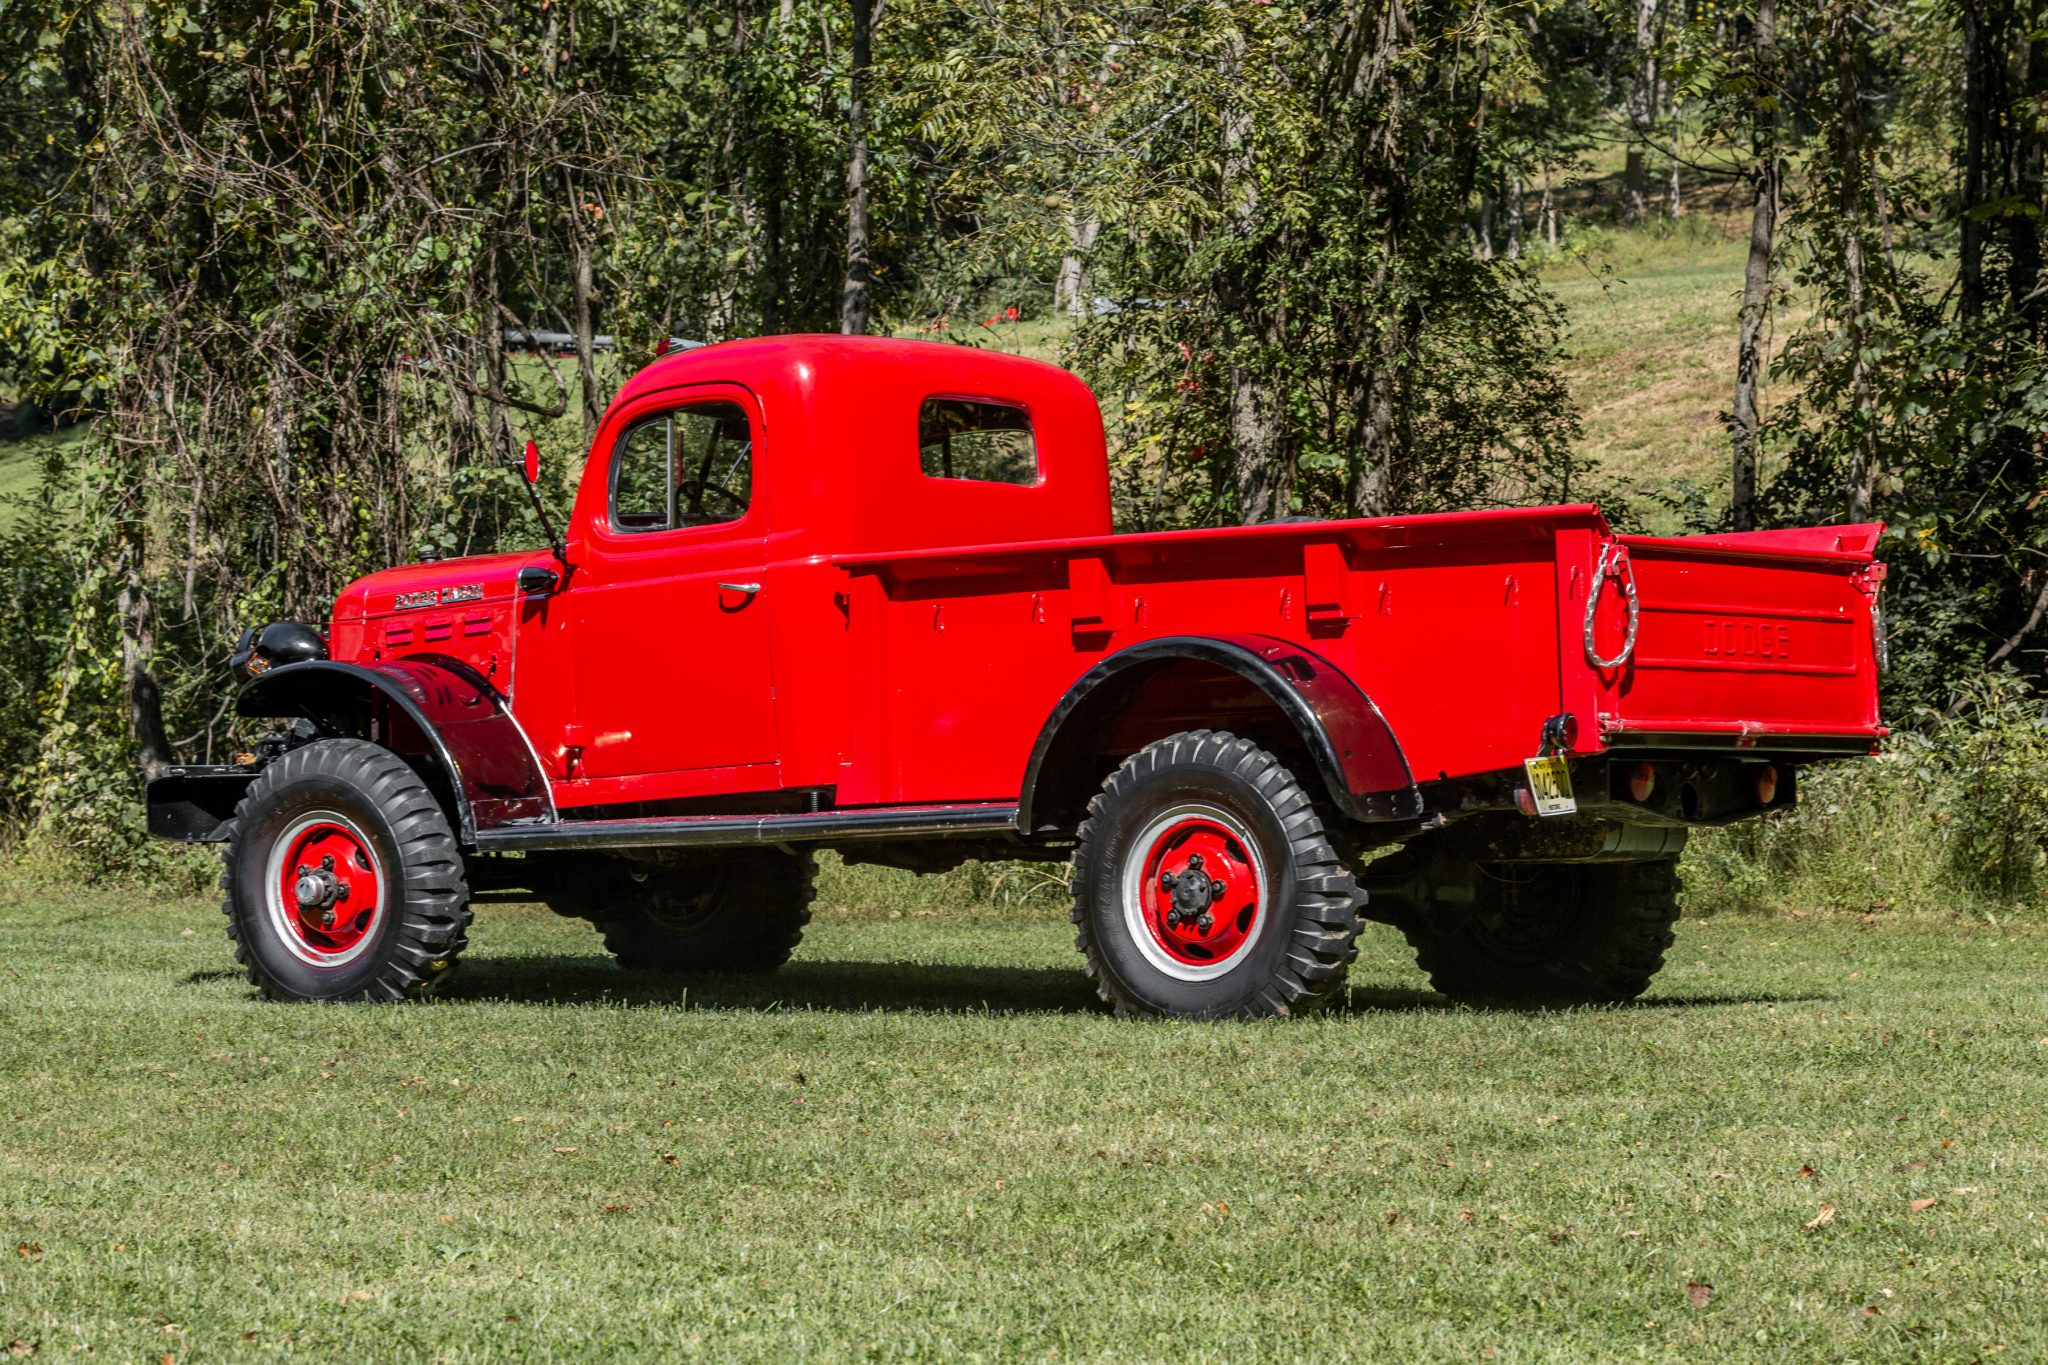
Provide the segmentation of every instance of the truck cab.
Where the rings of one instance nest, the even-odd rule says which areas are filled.
[[[365,576],[339,595],[331,627],[331,657],[371,664],[404,659],[458,660],[492,680],[531,742],[560,812],[840,788],[849,747],[850,588],[834,557],[927,549],[990,533],[1007,542],[1108,536],[1109,494],[1101,419],[1091,392],[1068,372],[1027,359],[936,344],[817,336],[735,342],[670,356],[641,371],[620,393],[597,431],[566,529],[566,565],[542,551],[411,566]]]

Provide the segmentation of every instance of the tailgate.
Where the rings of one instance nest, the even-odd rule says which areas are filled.
[[[1881,525],[1864,525],[1684,538],[1620,537],[1600,551],[1610,568],[1601,576],[1598,557],[1588,573],[1588,587],[1596,587],[1591,648],[1583,638],[1567,640],[1567,659],[1580,658],[1595,690],[1603,743],[1657,747],[1738,746],[1790,752],[1859,751],[1886,732],[1879,724],[1877,598],[1885,568],[1871,557]],[[1633,651],[1621,664],[1602,668],[1626,644],[1627,587],[1633,581],[1639,618]],[[1571,625],[1584,631],[1583,615]]]

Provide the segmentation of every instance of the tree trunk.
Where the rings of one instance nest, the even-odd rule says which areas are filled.
[[[2041,320],[2048,315],[2041,298],[2043,251],[2039,213],[2048,203],[2044,198],[2043,141],[2039,135],[2023,138],[2013,152],[2014,198],[2028,210],[2006,215],[2010,238],[2007,288],[2010,308],[2029,324],[2029,332],[2037,338],[2042,335]],[[2048,99],[2048,44],[2030,33],[2023,41],[2025,90],[2019,108],[2039,109]]]
[[[1985,17],[1979,0],[1965,0],[1961,7],[1964,39],[1963,72],[1963,108],[1964,138],[1958,266],[1961,316],[1969,320],[1981,315],[1986,296],[1983,265],[1986,224],[1970,211],[1985,202],[1985,145],[1991,116],[1990,63],[1997,58],[1986,54]]]
[[[1770,73],[1775,70],[1775,0],[1758,0],[1753,30],[1753,68],[1759,84],[1752,116],[1753,194],[1752,222],[1739,324],[1736,384],[1731,418],[1732,456],[1731,519],[1736,530],[1755,529],[1760,422],[1759,392],[1764,370],[1763,338],[1771,299],[1771,272],[1780,170],[1777,147],[1777,121],[1770,95]]]
[[[146,447],[135,445],[117,455],[125,485],[118,494],[124,505],[117,528],[116,571],[120,585],[116,606],[121,625],[122,665],[130,729],[143,777],[158,777],[171,762],[170,746],[163,721],[161,695],[150,669],[156,646],[152,604],[143,577],[145,554],[142,508],[143,493],[130,481],[145,478]]]
[[[1078,318],[1087,316],[1089,308],[1086,259],[1099,234],[1100,222],[1093,214],[1083,217],[1070,213],[1065,217],[1069,249],[1062,259],[1055,287],[1055,312],[1059,315]]]
[[[1657,73],[1653,47],[1659,0],[1637,0],[1635,11],[1635,67],[1628,99],[1630,144],[1625,165],[1623,219],[1628,224],[1640,223],[1647,215],[1647,169],[1643,141],[1648,135],[1654,121]]]
[[[1641,223],[1647,214],[1647,174],[1644,151],[1638,147],[1630,147],[1626,153],[1624,175],[1622,216],[1624,223],[1632,225]]]
[[[570,212],[572,216],[573,266],[572,296],[574,333],[578,364],[581,409],[584,423],[586,444],[594,437],[605,407],[600,391],[595,364],[593,300],[594,288],[594,244],[591,239],[589,215],[572,184]]]
[[[1352,515],[1364,517],[1388,515],[1394,511],[1395,479],[1403,447],[1397,379],[1404,357],[1406,312],[1386,304],[1396,278],[1400,241],[1398,224],[1389,223],[1382,238],[1382,256],[1367,297],[1372,323],[1366,371],[1354,394],[1354,436],[1347,493]]]
[[[1874,420],[1865,323],[1866,264],[1863,253],[1869,207],[1866,193],[1858,39],[1852,28],[1845,0],[1837,0],[1835,7],[1835,35],[1840,167],[1839,218],[1843,236],[1844,332],[1851,356],[1852,419],[1855,424],[1845,488],[1848,521],[1867,521],[1872,513],[1875,455],[1871,425]]]
[[[1385,516],[1392,512],[1392,483],[1398,448],[1395,377],[1400,343],[1399,323],[1389,317],[1376,346],[1371,368],[1361,389],[1358,453],[1354,460],[1348,493],[1352,515],[1363,517]]]
[[[148,488],[151,480],[149,445],[143,439],[124,439],[124,432],[148,430],[149,423],[121,421],[123,413],[137,414],[152,401],[147,378],[131,373],[117,385],[109,427],[110,459],[108,495],[113,544],[112,582],[118,585],[115,606],[121,642],[121,677],[129,730],[139,770],[146,780],[160,775],[172,760],[162,713],[161,693],[151,671],[156,645],[152,606],[145,579]],[[67,90],[75,104],[81,147],[105,124],[116,102],[107,87],[105,65],[92,39],[93,26],[81,20],[60,46],[60,59]],[[86,198],[88,209],[81,245],[85,271],[103,295],[115,286],[115,215],[106,178],[95,174]],[[104,598],[74,600],[74,609],[103,609]],[[123,24],[142,24],[140,15],[123,13]]]
[[[483,284],[483,302],[479,308],[480,324],[478,340],[489,394],[507,393],[508,366],[504,338],[504,322],[500,309],[504,292],[502,281],[504,263],[499,245],[493,242],[486,249],[488,253]],[[472,397],[473,411],[479,412],[485,463],[510,457],[512,444],[506,409],[497,401],[479,395]]]
[[[1555,249],[1558,244],[1557,216],[1553,197],[1552,180],[1553,173],[1551,165],[1547,160],[1544,167],[1544,182],[1539,216],[1542,221],[1548,247]]]
[[[1519,171],[1510,176],[1506,206],[1507,218],[1507,232],[1506,255],[1509,260],[1519,260],[1522,253],[1523,222],[1525,209],[1523,184]]]
[[[1675,223],[1683,214],[1683,205],[1679,162],[1674,158],[1670,169],[1669,182],[1668,211],[1670,219]]]
[[[1495,202],[1494,197],[1489,194],[1482,196],[1478,216],[1476,252],[1481,260],[1490,261],[1494,258],[1492,235]]]
[[[866,335],[871,321],[871,268],[869,230],[867,79],[871,61],[872,34],[883,0],[854,0],[851,32],[848,122],[849,128],[849,155],[847,171],[846,258],[840,322],[843,335]]]
[[[145,780],[159,776],[172,760],[162,712],[161,692],[150,669],[156,654],[155,614],[145,575],[148,559],[149,491],[154,474],[150,452],[154,442],[139,433],[151,430],[157,416],[148,409],[168,407],[168,401],[152,393],[154,374],[133,371],[120,380],[108,424],[111,428],[107,512],[112,532],[112,583],[116,585],[115,613],[120,635],[122,688],[137,764]],[[109,220],[103,209],[102,191],[95,190],[90,235],[100,232]]]
[[[1218,275],[1218,304],[1236,335],[1228,375],[1228,425],[1232,442],[1239,519],[1249,525],[1287,514],[1292,492],[1291,458],[1282,400],[1265,368],[1278,339],[1276,310],[1265,294],[1257,262],[1262,250],[1257,240],[1259,200],[1255,175],[1252,115],[1243,104],[1232,101],[1223,109],[1220,189],[1241,254]],[[1247,48],[1241,31],[1231,32],[1226,56],[1233,72],[1241,65]]]

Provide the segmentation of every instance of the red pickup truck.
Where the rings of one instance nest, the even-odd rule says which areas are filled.
[[[623,966],[664,971],[769,971],[788,958],[810,913],[814,852],[928,872],[974,857],[1071,861],[1077,941],[1102,998],[1127,1013],[1217,1017],[1295,1014],[1339,991],[1364,918],[1398,925],[1446,996],[1504,1002],[1614,1001],[1639,995],[1660,965],[1677,912],[1675,866],[1689,826],[1739,820],[1792,804],[1803,764],[1869,751],[1879,738],[1876,525],[1678,538],[1619,536],[1587,505],[1115,535],[1099,406],[1080,380],[1051,365],[949,345],[821,336],[736,341],[661,359],[630,380],[602,420],[559,548],[415,564],[369,575],[342,592],[324,631],[282,622],[249,633],[235,659],[239,714],[288,721],[235,766],[174,768],[148,789],[153,833],[224,844],[227,929],[252,982],[273,998],[394,1000],[433,986],[467,943],[472,889],[520,887],[597,926]]]

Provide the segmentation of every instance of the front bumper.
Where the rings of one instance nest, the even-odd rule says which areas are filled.
[[[218,843],[227,839],[226,826],[257,773],[253,766],[173,766],[146,784],[147,830],[153,836],[190,843]]]

